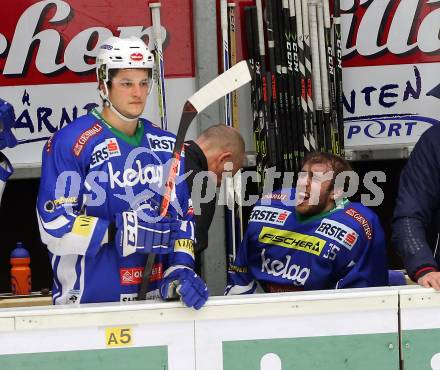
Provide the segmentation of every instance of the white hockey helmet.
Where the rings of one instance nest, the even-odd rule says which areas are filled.
[[[108,71],[111,69],[141,68],[153,70],[154,66],[154,57],[144,42],[140,38],[132,36],[128,38],[121,38],[112,36],[108,39],[100,46],[98,54],[96,58],[96,69],[98,81],[108,82]],[[150,79],[152,75],[150,72]]]
[[[149,84],[148,91],[151,91],[154,63],[154,57],[144,42],[139,38],[132,36],[128,38],[120,38],[112,36],[108,39],[100,46],[98,54],[96,58],[96,71],[98,84],[101,80],[104,84],[104,90],[100,89],[99,93],[105,104],[124,121],[132,121],[134,117],[126,117],[115,108],[110,100],[108,86],[110,69],[128,69],[137,68],[150,70],[149,77]]]

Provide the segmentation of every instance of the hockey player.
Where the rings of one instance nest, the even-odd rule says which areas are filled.
[[[305,158],[297,185],[297,189],[286,189],[265,195],[258,201],[251,214],[248,227],[236,259],[229,269],[229,283],[225,295],[253,293],[256,289],[258,283],[265,292],[277,292],[382,286],[388,284],[388,275],[384,234],[378,218],[373,212],[361,204],[342,199],[343,186],[335,185],[336,176],[343,171],[350,170],[350,166],[345,160],[331,154],[316,152]]]
[[[15,121],[15,116],[13,106],[4,100],[0,99],[0,150],[1,150],[7,147],[13,148],[17,143],[17,141],[14,136],[11,129],[14,125]],[[0,152],[0,203],[6,183],[6,182],[13,172],[13,168],[10,162],[4,153]]]
[[[206,285],[193,271],[194,261],[193,245],[194,237],[193,213],[185,182],[177,183],[167,217],[161,218],[159,212],[162,191],[168,174],[167,162],[171,157],[174,136],[162,130],[147,120],[139,118],[143,111],[152,83],[153,56],[141,39],[133,37],[126,39],[112,37],[101,45],[96,61],[99,93],[103,101],[103,109],[101,113],[96,110],[76,120],[56,133],[43,148],[42,173],[37,208],[41,238],[48,248],[53,270],[53,300],[56,304],[120,301],[136,300],[147,256],[151,252],[158,254],[150,278],[149,297],[160,296],[166,300],[176,288],[184,304],[199,309],[209,297]]]

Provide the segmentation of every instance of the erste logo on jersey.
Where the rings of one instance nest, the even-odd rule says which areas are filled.
[[[356,243],[359,237],[358,233],[349,227],[343,224],[331,219],[324,218],[315,232],[321,235],[329,238],[341,244],[350,250]]]
[[[151,150],[172,153],[174,148],[175,140],[175,138],[168,136],[160,136],[149,134],[147,132],[147,137]]]
[[[121,154],[119,146],[117,140],[114,138],[110,138],[99,144],[95,147],[91,156],[90,168],[93,168],[98,165],[102,163],[108,159],[112,157],[120,156]]]
[[[291,212],[286,210],[271,207],[261,206],[255,206],[251,213],[250,218],[251,221],[268,223],[276,225],[284,225],[288,217],[290,216]]]

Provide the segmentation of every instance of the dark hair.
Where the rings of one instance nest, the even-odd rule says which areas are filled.
[[[339,174],[345,171],[352,171],[351,165],[343,158],[334,154],[326,152],[311,152],[306,155],[303,159],[301,164],[301,168],[307,164],[329,164],[333,171],[333,176],[332,187],[336,178]]]

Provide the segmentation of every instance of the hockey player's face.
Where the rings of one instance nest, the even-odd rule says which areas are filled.
[[[143,112],[149,91],[149,72],[145,69],[120,69],[112,80],[112,86],[109,91],[109,98],[118,111],[127,117],[138,117]]]
[[[297,183],[296,194],[297,203],[296,207],[296,211],[300,214],[307,216],[311,216],[323,212],[328,211],[334,207],[334,201],[332,187],[333,172],[330,164],[318,163],[306,163],[301,170]]]

